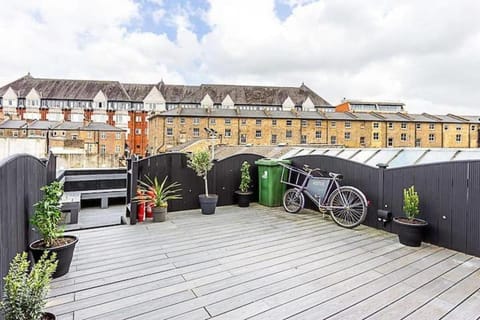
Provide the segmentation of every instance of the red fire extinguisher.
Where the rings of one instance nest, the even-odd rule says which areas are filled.
[[[145,218],[145,204],[143,203],[139,203],[137,207],[137,221],[139,222],[143,222]]]
[[[152,203],[148,203],[146,206],[146,218],[153,218]]]

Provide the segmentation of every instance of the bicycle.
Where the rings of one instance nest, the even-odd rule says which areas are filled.
[[[283,196],[283,206],[286,211],[290,213],[296,213],[303,209],[305,204],[305,193],[319,209],[319,211],[329,211],[332,218],[338,225],[347,228],[353,228],[359,225],[365,220],[367,213],[367,201],[365,195],[357,188],[350,186],[342,186],[338,183],[344,178],[341,174],[325,171],[318,168],[311,169],[308,165],[303,165],[303,170],[280,162],[283,167],[281,182],[293,187],[287,190]]]

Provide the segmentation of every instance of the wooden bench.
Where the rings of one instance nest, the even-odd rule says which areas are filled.
[[[80,203],[81,197],[80,192],[65,192],[61,200],[60,199],[61,206],[61,210],[65,215],[64,219],[65,223],[70,224],[78,224],[78,215],[80,208]]]
[[[92,199],[101,199],[101,208],[104,209],[108,208],[108,199],[113,198],[127,197],[126,196],[126,188],[122,188],[120,189],[109,189],[95,190],[91,190],[79,191],[81,195],[81,200]]]

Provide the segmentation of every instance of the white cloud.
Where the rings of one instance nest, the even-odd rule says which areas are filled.
[[[29,71],[35,76],[115,79],[123,81],[156,82],[162,78],[169,83],[196,83],[203,82],[299,85],[304,82],[334,105],[344,98],[401,100],[408,103],[407,108],[414,112],[446,112],[477,114],[476,106],[480,93],[475,87],[480,81],[480,23],[472,12],[480,12],[480,2],[469,0],[450,1],[324,0],[280,0],[291,5],[292,14],[282,21],[275,14],[275,0],[240,0],[236,1],[212,0],[206,13],[187,2],[167,11],[162,0],[147,0],[155,4],[155,10],[148,13],[140,12],[140,6],[132,0],[28,1],[4,1],[0,15],[0,36],[4,47],[0,51],[1,82],[6,83]],[[142,14],[151,14],[154,21],[165,20],[177,29],[176,40],[171,40],[165,35],[127,28],[142,19]],[[212,31],[200,38],[194,33],[193,15],[202,16]]]

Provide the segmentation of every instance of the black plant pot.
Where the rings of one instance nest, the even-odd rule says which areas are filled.
[[[251,196],[253,193],[252,191],[244,192],[238,190],[234,192],[237,194],[238,202],[239,207],[249,207],[250,203],[250,200]]]
[[[218,200],[218,195],[214,194],[210,194],[208,197],[204,194],[200,194],[199,197],[200,205],[202,214],[208,215],[216,213],[215,212],[216,207]]]
[[[32,253],[35,263],[39,261],[44,251],[56,252],[57,256],[58,264],[56,270],[51,277],[57,278],[66,274],[69,270],[71,263],[75,247],[78,241],[78,237],[70,235],[66,235],[61,238],[66,238],[73,239],[73,241],[63,246],[56,247],[52,248],[44,248],[38,245],[44,240],[38,240],[30,244],[29,248]]]
[[[56,320],[56,316],[53,314],[48,312],[44,312],[42,316],[41,320]]]
[[[429,224],[425,221],[420,219],[414,219],[414,222],[409,222],[409,220],[405,218],[400,218],[396,217],[392,220],[397,224],[398,230],[398,235],[400,243],[406,245],[406,246],[419,247],[423,239],[423,234],[425,227]]]

